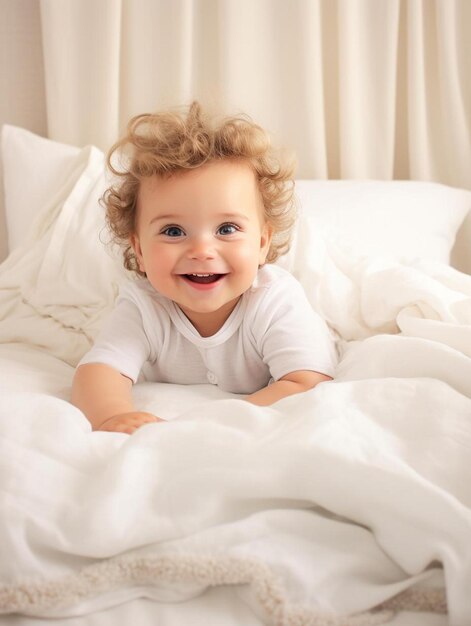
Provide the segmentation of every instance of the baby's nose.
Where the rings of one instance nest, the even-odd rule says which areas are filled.
[[[214,245],[214,241],[213,237],[209,235],[203,234],[191,237],[189,250],[189,254],[190,258],[201,259],[214,258],[216,253]]]

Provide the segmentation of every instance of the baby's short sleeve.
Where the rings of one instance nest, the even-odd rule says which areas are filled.
[[[269,368],[271,376],[275,381],[294,371],[303,370],[315,371],[333,378],[338,358],[334,340],[326,323],[318,313],[314,311],[308,300],[302,287],[293,276],[283,276],[271,286],[262,300],[254,322],[255,333],[258,347],[264,361]]]
[[[142,315],[135,303],[127,299],[119,299],[114,309],[106,319],[93,347],[80,361],[79,366],[90,363],[100,363],[112,367],[135,382],[138,378],[143,364],[151,358],[151,351],[149,341],[144,330]]]

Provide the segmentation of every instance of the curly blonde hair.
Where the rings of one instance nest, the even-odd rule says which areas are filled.
[[[288,251],[291,241],[291,233],[296,217],[293,176],[295,164],[292,159],[282,158],[271,145],[268,133],[245,116],[227,117],[218,122],[216,118],[211,119],[204,114],[199,102],[193,102],[186,112],[170,111],[135,116],[129,121],[126,134],[110,149],[107,159],[108,167],[119,180],[104,193],[102,201],[106,209],[106,219],[114,241],[123,248],[124,264],[125,268],[143,276],[130,242],[131,235],[135,234],[137,202],[140,183],[144,178],[153,176],[168,177],[213,161],[224,159],[243,160],[250,164],[254,171],[263,202],[266,221],[271,225],[273,236],[266,261],[271,263]],[[118,170],[112,162],[116,155],[122,166]]]

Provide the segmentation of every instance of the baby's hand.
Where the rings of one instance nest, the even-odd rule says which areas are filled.
[[[133,412],[124,413],[113,416],[105,420],[96,430],[105,431],[120,432],[128,434],[132,434],[141,426],[147,423],[166,421],[152,414],[144,412],[133,411]]]

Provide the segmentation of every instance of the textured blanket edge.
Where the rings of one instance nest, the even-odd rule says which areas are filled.
[[[154,584],[158,582],[173,583],[197,583],[209,587],[224,585],[248,585],[273,626],[371,626],[389,621],[397,610],[426,611],[445,614],[447,610],[444,590],[432,588],[409,589],[381,604],[375,611],[349,616],[338,616],[291,603],[287,599],[281,582],[266,564],[256,560],[221,556],[187,555],[178,554],[158,557],[121,556],[90,565],[76,573],[57,578],[29,580],[0,585],[0,613],[17,613],[29,615],[39,615],[43,612],[75,605],[81,601],[124,586]]]

